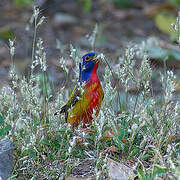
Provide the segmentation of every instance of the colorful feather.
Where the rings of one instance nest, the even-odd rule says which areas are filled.
[[[80,84],[75,86],[69,99],[66,105],[62,107],[60,113],[65,113],[65,117],[66,121],[70,123],[72,127],[76,127],[82,122],[84,128],[92,122],[93,118],[92,116],[95,111],[95,113],[96,117],[98,115],[103,98],[104,94],[97,74],[97,71],[99,60],[97,56],[94,52],[92,52],[83,56],[82,59],[83,60],[82,65],[80,64],[79,80]]]

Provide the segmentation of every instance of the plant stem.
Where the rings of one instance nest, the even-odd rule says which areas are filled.
[[[36,39],[37,29],[37,18],[35,18],[34,21],[34,27],[35,25],[34,29],[34,33],[32,47],[32,56],[31,59],[33,64],[34,60],[35,48]],[[31,68],[31,76],[33,73],[33,68]]]
[[[118,80],[117,81],[111,67],[108,62],[106,58],[104,58],[105,62],[110,70],[111,73],[115,82],[117,93],[119,103],[120,113],[122,113],[122,110],[120,97],[119,92],[120,88]]]
[[[136,98],[134,107],[132,116],[132,120],[134,117],[136,108],[138,100],[139,94],[139,88],[136,94]]]
[[[13,87],[14,92],[13,97],[13,122],[15,118],[16,101],[15,92],[15,88]],[[14,59],[13,55],[10,55],[10,58],[12,63],[13,75],[14,75],[15,70]],[[15,80],[16,82],[16,79],[14,79],[11,81]]]
[[[44,113],[44,118],[43,118],[45,121],[47,114],[47,105],[48,107],[47,98],[48,98],[47,95],[47,80],[46,82],[47,78],[46,80],[47,77],[45,72],[43,70],[43,89],[44,103],[43,108],[44,106],[44,111],[43,115]]]

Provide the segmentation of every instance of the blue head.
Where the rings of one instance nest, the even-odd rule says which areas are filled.
[[[82,57],[82,66],[80,66],[80,74],[79,81],[87,81],[89,80],[93,70],[95,66],[95,64],[98,64],[99,60],[98,61],[97,54],[95,52],[91,52],[87,54]]]

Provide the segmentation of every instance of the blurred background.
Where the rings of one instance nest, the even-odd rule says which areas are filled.
[[[0,89],[8,80],[8,74],[10,63],[11,65],[8,44],[8,38],[15,39],[15,62],[17,70],[19,74],[26,74],[31,63],[31,58],[33,35],[33,28],[29,21],[32,15],[33,5],[38,6],[41,10],[41,16],[47,17],[37,32],[37,37],[41,37],[44,41],[44,45],[47,55],[49,79],[56,85],[60,85],[63,74],[58,59],[63,56],[66,57],[67,66],[73,67],[73,62],[70,58],[69,43],[81,50],[82,54],[92,50],[86,35],[91,35],[96,24],[98,24],[98,28],[97,39],[95,47],[96,51],[104,54],[115,62],[119,56],[122,56],[126,47],[131,43],[141,44],[144,40],[146,43],[147,51],[153,64],[153,68],[157,71],[163,67],[163,61],[167,59],[167,68],[175,71],[178,77],[180,70],[180,52],[176,42],[178,36],[170,25],[176,22],[176,19],[180,5],[180,0],[0,0]]]

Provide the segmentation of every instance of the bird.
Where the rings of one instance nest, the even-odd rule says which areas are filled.
[[[60,113],[65,113],[65,120],[70,124],[72,128],[74,128],[78,127],[81,122],[83,128],[87,128],[87,126],[91,125],[94,117],[98,116],[99,111],[104,97],[104,93],[97,73],[98,66],[101,59],[95,52],[91,52],[86,54],[82,57],[82,60],[80,64],[79,62],[79,78],[78,82],[74,88],[66,104],[60,109]]]

